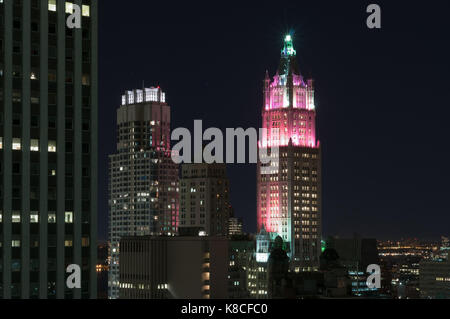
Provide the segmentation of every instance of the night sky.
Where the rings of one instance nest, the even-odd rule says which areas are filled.
[[[278,66],[284,35],[290,31],[293,35],[302,74],[315,79],[319,134],[323,152],[323,213],[324,235],[348,236],[355,233],[380,239],[410,237],[431,239],[450,234],[450,158],[448,124],[450,112],[450,23],[448,18],[450,6],[448,1],[426,1],[420,5],[410,1],[291,1],[252,2],[212,1],[203,3],[131,0],[100,0],[99,33],[100,114],[99,213],[100,239],[107,238],[108,192],[108,155],[115,151],[115,116],[124,90],[152,86],[162,86],[172,108],[172,128],[183,127],[192,128],[194,119],[203,119],[204,127],[235,128],[261,127],[262,83],[266,69],[273,76]],[[227,168],[231,186],[231,201],[237,216],[243,217],[246,230],[253,233],[256,228],[256,165],[232,165]],[[382,30],[368,30],[366,8],[369,3],[378,3],[382,9]]]

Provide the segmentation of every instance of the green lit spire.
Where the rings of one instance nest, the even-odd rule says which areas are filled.
[[[280,65],[278,71],[278,75],[286,75],[286,76],[294,74],[296,75],[300,75],[296,57],[296,51],[293,44],[293,37],[290,33],[284,36],[284,45],[283,49],[281,53],[281,58]]]
[[[296,56],[296,51],[294,48],[293,43],[293,39],[291,35],[289,34],[287,35],[286,36],[284,42],[284,47],[282,52],[284,55],[291,56]]]

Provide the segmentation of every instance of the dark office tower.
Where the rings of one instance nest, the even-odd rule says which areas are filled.
[[[97,186],[97,1],[78,0],[70,3],[60,0],[2,0],[0,4],[0,149],[0,298],[16,298],[96,298],[96,292]],[[75,264],[81,267],[82,288],[71,290],[66,285],[66,267]],[[78,5],[82,12],[81,29],[70,29],[65,26],[68,15],[73,12],[74,4]]]
[[[264,103],[262,112],[263,128],[267,129],[267,134],[260,141],[260,148],[261,154],[269,154],[267,148],[279,147],[279,159],[268,164],[259,163],[257,177],[257,210],[258,232],[264,227],[271,234],[272,240],[279,235],[287,245],[287,251],[291,260],[291,269],[297,272],[318,270],[321,245],[321,152],[320,145],[316,137],[316,115],[313,80],[306,80],[300,73],[292,37],[288,34],[285,39],[278,71],[272,80],[267,73],[264,83]],[[276,157],[273,153],[269,156]]]
[[[110,205],[109,228],[109,235],[111,246],[111,263],[108,282],[109,298],[114,299],[119,298],[119,269],[120,239],[125,236],[161,235],[174,236],[178,230],[178,211],[179,207],[178,198],[179,188],[178,167],[171,158],[170,141],[170,124],[171,118],[170,107],[166,102],[165,92],[158,88],[145,88],[140,90],[128,91],[122,98],[122,104],[117,112],[117,127],[118,133],[117,152],[110,156],[110,162],[109,201]]]
[[[181,208],[180,217],[180,235],[187,229],[197,229],[197,236],[201,231],[203,235],[212,236],[228,236],[228,221],[230,217],[231,207],[229,203],[229,182],[226,173],[226,164],[211,164],[202,163],[198,164],[182,164],[182,175],[180,183],[180,204]]]

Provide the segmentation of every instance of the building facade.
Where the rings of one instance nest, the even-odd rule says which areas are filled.
[[[228,236],[228,225],[231,209],[229,201],[229,181],[226,172],[226,164],[183,164],[181,169],[182,173],[180,183],[180,231],[185,228],[197,229],[208,236]]]
[[[254,257],[250,266],[249,267],[249,272],[248,276],[249,282],[248,287],[251,298],[256,299],[268,299],[268,263],[271,250],[272,246],[272,241],[271,234],[266,231],[265,226],[263,226],[259,233],[255,237],[255,244],[256,248],[255,252]]]
[[[241,218],[235,217],[230,217],[228,223],[228,233],[229,237],[238,236],[240,236],[244,234],[243,231],[243,221]]]
[[[450,261],[424,261],[420,263],[420,277],[419,281],[420,293],[421,298],[426,299],[450,299]]]
[[[255,239],[247,235],[237,236],[235,234],[234,238],[229,240],[229,255],[230,263],[228,285],[228,298],[233,299],[250,299],[250,290],[251,286],[250,279],[250,275],[252,271],[252,268],[255,264]]]
[[[158,237],[143,236],[139,237],[126,237],[121,240],[120,299],[226,299],[228,294],[228,266],[229,262],[228,251],[228,240],[224,237]]]
[[[34,298],[49,299],[96,298],[97,212],[97,54],[97,1],[79,0],[68,2],[61,0],[37,0],[21,1],[5,0],[0,2],[0,179],[0,298]],[[66,287],[66,267],[73,264],[81,267],[82,288],[71,290]],[[74,3],[81,9],[81,28],[69,29],[66,25],[67,16],[73,13]]]
[[[321,153],[320,144],[316,137],[316,111],[314,99],[314,80],[305,80],[299,71],[292,38],[289,34],[285,39],[279,68],[272,81],[267,73],[264,83],[264,103],[262,112],[263,126],[267,133],[259,141],[259,152],[273,158],[274,154],[268,150],[275,148],[280,148],[277,155],[280,161],[264,164],[261,160],[258,164],[257,179],[257,212],[258,232],[264,227],[272,236],[272,240],[279,235],[288,246],[287,250],[291,261],[291,268],[295,271],[313,271],[318,270],[321,245],[322,222],[321,167]]]
[[[380,266],[380,260],[378,250],[377,240],[372,238],[362,238],[356,234],[353,238],[343,238],[329,237],[326,242],[327,248],[335,250],[343,267],[347,268],[349,279],[350,277],[352,288],[352,294],[356,296],[373,296],[381,294],[381,290],[368,288],[367,283],[368,274],[367,271],[367,266],[375,264]]]
[[[170,124],[171,118],[170,107],[166,102],[165,93],[159,88],[145,88],[141,90],[128,91],[122,98],[122,104],[117,113],[117,153],[110,156],[109,204],[110,208],[109,223],[109,238],[111,245],[111,261],[108,284],[109,288],[109,297],[114,299],[119,297],[119,266],[120,240],[122,236],[166,235],[170,236],[176,234],[178,230],[179,190],[179,179],[178,166],[171,160],[170,139]]]

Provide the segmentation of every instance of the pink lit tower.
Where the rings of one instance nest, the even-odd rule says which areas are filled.
[[[314,83],[311,79],[305,80],[300,73],[293,44],[293,39],[291,35],[286,35],[280,65],[275,76],[271,80],[267,72],[264,84],[264,102],[262,114],[263,127],[268,132],[259,140],[259,149],[261,154],[271,154],[269,149],[279,146],[279,163],[263,164],[261,161],[258,165],[257,180],[257,212],[258,232],[264,229],[271,234],[272,240],[278,236],[282,237],[290,256],[292,270],[297,272],[318,270],[319,265],[319,257],[321,249],[322,214],[321,195],[321,153],[320,144],[316,136],[316,112],[314,98]]]

